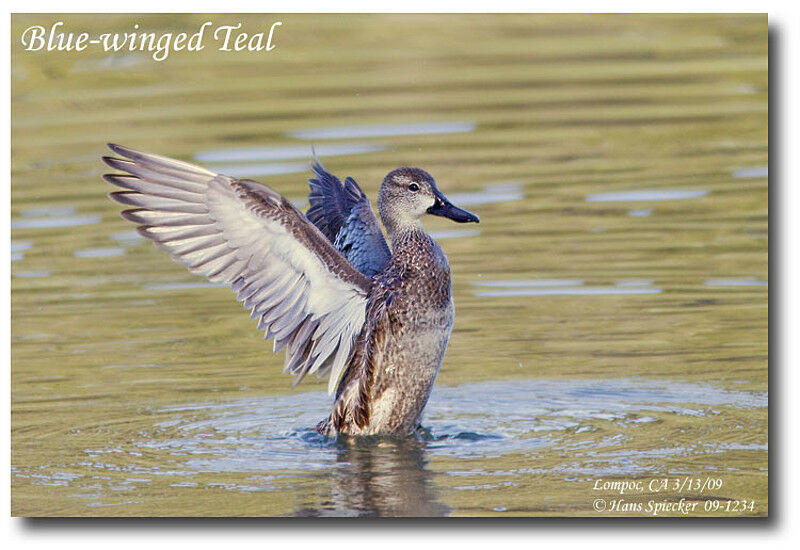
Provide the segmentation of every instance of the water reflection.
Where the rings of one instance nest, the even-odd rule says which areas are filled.
[[[759,286],[768,287],[768,281],[751,278],[743,278],[741,279],[710,279],[705,281],[705,285],[713,287],[744,287]]]
[[[615,192],[591,194],[586,196],[586,201],[591,202],[625,202],[679,200],[703,197],[708,194],[708,191],[703,189],[649,189],[647,190],[632,190]]]
[[[624,287],[635,286],[649,286],[653,284],[653,280],[626,280],[622,281],[616,282],[616,286]]]
[[[463,205],[478,205],[502,202],[510,202],[522,200],[525,197],[521,184],[494,184],[485,186],[482,191],[458,193],[452,193],[448,194],[449,199],[456,204]]]
[[[431,237],[437,240],[444,239],[456,238],[473,237],[478,236],[482,233],[478,230],[457,230],[450,230],[430,231],[429,234]]]
[[[472,282],[473,286],[492,289],[474,291],[474,295],[480,297],[542,296],[573,296],[657,294],[663,290],[652,286],[652,280],[627,280],[619,281],[613,286],[584,286],[583,280],[567,279],[524,279],[522,280],[493,280]]]
[[[134,230],[112,233],[110,237],[124,246],[131,246],[139,244],[144,242],[144,238],[138,232]]]
[[[47,277],[51,275],[51,271],[47,270],[39,270],[37,271],[33,271],[17,272],[13,274],[13,277],[18,278],[42,278]]]
[[[11,262],[20,260],[24,258],[24,252],[28,250],[32,247],[32,243],[27,241],[12,241],[10,245],[10,258]]]
[[[71,70],[76,73],[85,72],[91,72],[111,70],[124,69],[137,66],[148,62],[148,58],[138,53],[124,54],[112,54],[104,57],[92,59],[81,59],[76,62]]]
[[[108,247],[106,248],[97,248],[83,249],[75,251],[74,256],[78,258],[97,258],[119,256],[125,254],[125,249],[117,247]]]
[[[195,154],[195,160],[202,162],[252,162],[297,159],[310,159],[314,153],[319,157],[359,154],[382,151],[386,147],[378,144],[346,143],[334,143],[315,146],[313,152],[310,145],[274,146],[216,149],[201,151]]]
[[[174,290],[195,289],[206,288],[225,287],[228,286],[222,283],[217,283],[205,281],[193,281],[191,282],[182,282],[148,285],[144,285],[142,288],[146,290],[167,291]]]
[[[308,170],[308,165],[305,163],[257,163],[255,164],[242,164],[216,165],[208,166],[208,169],[232,177],[238,178],[268,176],[288,174],[302,172]]]
[[[469,132],[475,130],[476,124],[472,122],[433,122],[432,123],[376,124],[319,128],[313,128],[291,132],[287,135],[294,138],[305,139],[331,139],[360,138],[418,135],[435,134],[445,134]]]
[[[732,172],[733,177],[738,178],[744,179],[759,178],[768,178],[768,166],[760,166],[758,167],[754,167],[739,169]]]
[[[477,291],[473,294],[478,297],[503,297],[526,296],[556,296],[625,295],[656,294],[661,293],[661,288],[617,286],[611,287],[607,286],[599,287],[584,287],[536,288],[517,288],[500,290],[484,291]]]
[[[427,517],[448,515],[452,509],[438,500],[437,490],[431,479],[432,475],[427,467],[428,461],[425,441],[408,440],[354,441],[340,442],[335,466],[329,476],[330,482],[329,492],[318,505],[304,503],[295,515],[300,516],[324,516]]]
[[[517,287],[550,287],[573,286],[579,286],[583,285],[583,281],[574,279],[532,279],[530,280],[496,280],[472,282],[473,286],[488,287],[506,287],[510,288]]]
[[[11,221],[11,229],[29,229],[52,228],[68,227],[93,224],[101,222],[101,216],[83,215],[85,216],[77,215],[75,216],[64,216],[52,217],[48,216],[42,217],[18,218]]]
[[[32,216],[36,217],[45,216],[66,216],[74,214],[75,210],[75,206],[45,206],[41,207],[35,207],[23,209],[20,213],[24,216]]]

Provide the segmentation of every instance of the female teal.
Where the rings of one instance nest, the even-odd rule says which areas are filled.
[[[303,215],[282,196],[260,182],[223,176],[191,164],[114,145],[108,146],[123,158],[103,157],[106,164],[125,173],[104,175],[105,180],[126,190],[110,193],[113,200],[134,208],[123,211],[122,216],[138,225],[138,231],[194,273],[230,286],[268,339],[274,339],[274,352],[286,348],[285,372],[295,374],[295,385],[309,372],[329,377],[328,393],[336,392],[332,413],[316,427],[323,435],[409,435],[417,428],[440,367],[453,326],[454,316],[449,262],[439,245],[424,231],[420,219],[426,214],[448,217],[457,222],[479,222],[477,216],[450,203],[427,172],[406,166],[388,173],[379,190],[378,209],[389,239],[388,245],[368,199],[351,177],[342,182],[315,162],[307,215]]]

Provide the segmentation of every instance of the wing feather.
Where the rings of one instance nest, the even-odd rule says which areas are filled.
[[[191,164],[114,145],[108,146],[124,158],[104,157],[105,164],[127,173],[104,175],[106,182],[125,189],[109,194],[113,200],[135,208],[123,211],[123,217],[139,225],[138,231],[194,273],[230,286],[268,339],[275,337],[275,351],[286,348],[285,371],[295,375],[295,384],[310,371],[329,376],[329,393],[335,389],[353,352],[354,341],[363,327],[367,297],[372,281],[351,265],[324,235],[287,201],[271,188],[250,180],[240,180],[217,174]]]
[[[197,215],[193,214],[163,212],[140,209],[122,211],[123,218],[141,225],[152,225],[157,224],[163,226],[174,226],[201,225],[207,223],[208,217],[204,214]]]
[[[343,183],[317,161],[311,165],[316,177],[310,179],[309,208],[306,215],[351,264],[361,272],[371,278],[384,269],[392,256],[381,230],[380,225],[367,197],[352,178],[348,177]]]
[[[202,192],[202,188],[193,184],[183,188],[155,183],[140,179],[139,177],[128,175],[107,174],[102,177],[109,183],[129,190],[147,194],[165,197],[177,198],[191,202],[197,202],[201,197],[192,195],[200,195]]]

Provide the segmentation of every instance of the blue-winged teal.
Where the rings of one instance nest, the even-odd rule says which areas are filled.
[[[310,208],[305,216],[277,192],[258,182],[224,176],[191,164],[111,144],[110,148],[125,159],[103,157],[108,166],[128,173],[104,175],[105,181],[126,189],[109,195],[117,202],[134,207],[121,213],[123,217],[139,225],[138,231],[194,273],[230,286],[274,345],[274,352],[287,348],[284,371],[294,374],[296,384],[309,372],[329,376],[328,390],[336,395],[331,415],[316,427],[322,435],[409,435],[416,429],[442,361],[454,321],[449,262],[439,245],[423,230],[420,219],[426,213],[449,218],[458,222],[479,222],[478,217],[449,203],[427,171],[409,167],[399,168],[386,175],[379,192],[378,209],[392,246],[388,246],[368,199],[351,177],[342,182],[317,163],[312,165],[315,177],[310,180]]]

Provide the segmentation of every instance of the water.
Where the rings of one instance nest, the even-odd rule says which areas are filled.
[[[31,242],[16,242],[12,241],[10,244],[10,259],[12,262],[20,260],[24,258],[24,253],[31,248],[32,244]]]
[[[717,287],[734,286],[732,287],[747,286],[768,286],[768,281],[753,279],[711,279],[704,282],[706,286]]]
[[[134,246],[142,243],[146,240],[139,233],[134,230],[130,231],[123,231],[111,234],[110,237],[115,241],[124,246]]]
[[[38,278],[49,277],[51,274],[51,272],[47,270],[40,270],[36,271],[16,271],[13,273],[13,277],[18,278]]]
[[[524,193],[520,184],[496,184],[483,187],[481,191],[466,193],[450,193],[448,196],[454,203],[465,206],[471,206],[487,204],[518,201],[524,199]]]
[[[430,457],[445,456],[464,459],[476,457],[497,457],[514,452],[532,456],[549,447],[561,448],[574,432],[600,434],[605,423],[611,422],[626,426],[659,422],[659,415],[701,417],[715,414],[710,407],[761,408],[767,405],[767,394],[726,390],[705,384],[690,384],[661,380],[529,380],[506,382],[487,382],[436,388],[425,417],[426,434],[417,438],[424,442],[425,453]],[[240,399],[227,402],[163,408],[158,413],[178,413],[155,427],[178,428],[179,437],[173,440],[139,441],[133,445],[144,448],[166,448],[176,455],[188,457],[184,467],[195,472],[218,473],[229,471],[282,471],[290,454],[294,467],[307,470],[335,463],[336,445],[317,436],[312,427],[329,413],[330,403],[326,392]],[[208,417],[198,421],[195,417],[198,411],[209,411]],[[309,447],[322,446],[323,454],[308,453]],[[612,472],[595,465],[597,475],[607,475]],[[684,454],[680,448],[674,448],[675,454]],[[492,401],[482,397],[492,394]]]
[[[305,163],[253,163],[251,164],[239,164],[209,165],[209,169],[232,177],[243,178],[250,178],[262,176],[271,176],[297,173],[306,171],[309,166]]]
[[[309,140],[342,139],[400,136],[410,136],[436,134],[445,134],[469,132],[475,129],[475,122],[435,122],[430,123],[386,124],[373,124],[353,126],[318,128],[289,132],[290,137]]]
[[[44,217],[37,217],[12,219],[11,224],[11,229],[40,229],[69,227],[81,225],[96,224],[102,220],[99,216],[46,216]]]
[[[208,49],[156,64],[144,56],[91,53],[32,55],[13,45],[11,207],[12,513],[34,515],[591,515],[596,478],[721,477],[723,484],[714,497],[756,500],[754,515],[767,514],[767,296],[767,45],[765,16],[287,16],[278,55],[232,54]],[[311,431],[329,408],[324,381],[311,377],[293,391],[282,364],[229,291],[191,275],[135,233],[108,197],[100,157],[108,140],[205,164],[223,172],[262,179],[298,205],[306,201],[311,146],[334,174],[354,177],[373,201],[387,171],[407,163],[427,169],[450,198],[480,215],[481,225],[459,226],[439,218],[424,221],[449,256],[457,313],[455,329],[420,434],[408,441],[330,442]],[[67,16],[69,27],[106,32],[131,29],[130,15]],[[142,28],[196,28],[209,17],[186,15],[136,16]],[[15,15],[11,31],[51,22],[46,15]],[[247,16],[254,28],[271,18]],[[404,41],[385,41],[401,30]]]
[[[527,289],[516,289],[485,291],[476,291],[474,296],[485,297],[530,296],[581,296],[604,295],[624,295],[657,294],[662,290],[658,288],[631,288],[609,287],[585,287],[583,288],[549,288]]]
[[[660,293],[662,289],[652,287],[652,281],[635,280],[631,281],[619,281],[613,286],[585,286],[582,280],[502,280],[500,281],[483,281],[473,282],[474,286],[491,288],[491,290],[475,290],[474,295],[481,297],[539,296],[589,296],[654,294]]]
[[[744,168],[737,170],[733,171],[733,176],[736,178],[768,178],[768,166],[760,166],[758,167]]]
[[[560,279],[542,279],[538,280],[509,280],[487,281],[478,281],[471,283],[475,286],[482,287],[507,287],[511,288],[516,287],[553,287],[576,286],[580,286],[584,284],[583,280]]]
[[[672,189],[661,189],[657,190],[635,190],[605,193],[592,194],[587,196],[586,200],[590,202],[618,202],[663,201],[689,199],[702,197],[708,194],[708,190]],[[631,212],[642,212],[642,210],[635,210]],[[645,209],[646,215],[650,213]]]
[[[109,247],[105,248],[94,248],[78,250],[74,251],[74,255],[79,258],[98,258],[115,256],[119,256],[125,254],[125,249],[117,247]]]
[[[48,216],[68,216],[74,214],[75,210],[75,206],[52,206],[48,207],[41,207],[25,208],[20,211],[23,216],[33,216],[37,217]]]
[[[478,230],[459,230],[448,230],[432,231],[429,233],[433,238],[437,240],[446,239],[463,238],[468,237],[475,237],[479,236],[481,232]]]
[[[144,290],[152,290],[167,291],[187,289],[226,287],[222,284],[205,281],[192,281],[194,282],[174,283],[170,283],[147,285],[143,286]]]
[[[314,147],[306,146],[285,146],[234,148],[201,151],[194,155],[195,160],[201,162],[249,162],[273,160],[301,159],[306,160],[314,154],[321,158],[325,157],[378,152],[386,148],[379,144],[349,143],[335,144],[326,143]]]
[[[14,474],[38,486],[67,488],[74,497],[87,499],[86,507],[133,505],[130,493],[148,498],[163,477],[176,480],[167,486],[188,492],[193,499],[207,491],[244,495],[285,491],[287,482],[301,483],[303,477],[319,478],[319,483],[294,496],[294,509],[283,512],[295,515],[444,515],[454,512],[441,498],[442,489],[434,483],[437,462],[463,464],[445,473],[444,485],[455,491],[509,490],[535,481],[540,476],[554,475],[572,481],[622,475],[658,473],[657,461],[689,459],[713,463],[717,454],[729,451],[767,451],[767,443],[690,445],[671,441],[656,449],[638,449],[638,438],[648,425],[659,426],[689,424],[701,419],[722,419],[721,407],[738,413],[767,407],[767,393],[726,390],[712,385],[625,378],[608,380],[532,380],[476,383],[436,389],[430,401],[424,431],[408,441],[372,440],[348,444],[326,440],[313,431],[313,425],[329,411],[329,398],[324,391],[284,396],[253,397],[169,407],[152,412],[163,419],[153,423],[152,432],[140,432],[130,442],[84,449],[83,475],[57,471],[46,475],[19,468]],[[147,458],[155,454],[170,456],[170,470],[155,469]],[[568,453],[573,459],[567,463],[555,462],[549,457]],[[507,465],[502,459],[511,454],[517,457],[517,465]],[[481,468],[464,466],[479,459]]]

